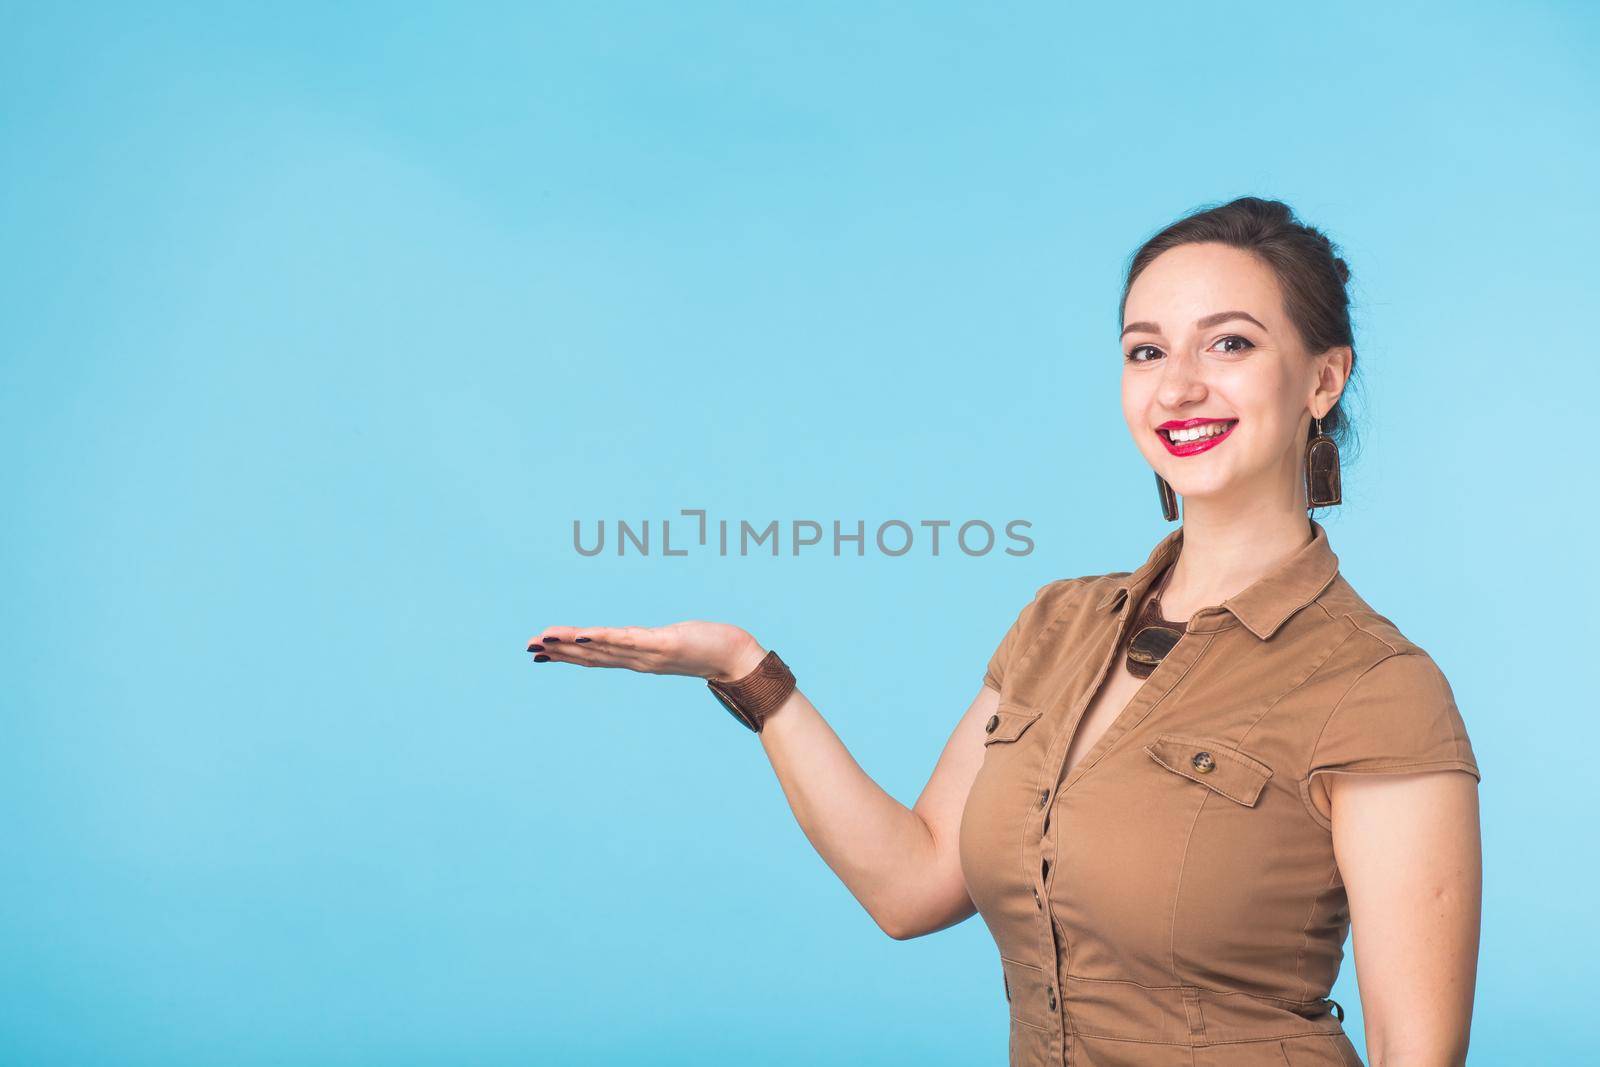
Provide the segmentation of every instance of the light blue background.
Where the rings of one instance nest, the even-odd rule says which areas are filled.
[[[1116,303],[1124,260],[1147,234],[1188,209],[1247,193],[1284,198],[1341,244],[1355,272],[1367,444],[1327,525],[1347,578],[1446,669],[1483,765],[1486,902],[1473,1063],[1571,1062],[1592,1052],[1593,858],[1593,475],[1597,17],[1587,4],[1251,5],[845,5],[734,4],[6,6],[0,53],[0,417],[4,630],[0,635],[0,1062],[22,1064],[1004,1063],[1007,1017],[996,951],[980,919],[906,944],[884,937],[800,833],[759,744],[693,680],[533,664],[522,646],[541,626],[730,620],[781,651],[862,767],[911,804],[1015,612],[1045,580],[1137,566],[1168,528],[1120,413]],[[1032,521],[1032,556],[578,557],[571,521],[659,520],[698,506],[717,519]],[[1335,991],[1362,1043],[1352,960]]]

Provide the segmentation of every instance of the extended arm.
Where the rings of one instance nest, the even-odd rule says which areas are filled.
[[[958,836],[967,794],[984,757],[982,724],[998,706],[998,692],[984,685],[956,726],[916,804],[909,808],[885,792],[861,767],[799,687],[767,717],[759,737],[800,827],[818,852],[875,921],[890,936],[900,941],[942,929],[975,914],[960,867]],[[660,627],[549,627],[528,645],[542,659],[578,665],[731,680],[746,675],[767,652],[743,630],[725,624],[691,621]]]
[[[760,738],[797,820],[818,853],[886,933],[901,940],[933,932],[958,923],[976,912],[967,892],[958,854],[958,832],[967,794],[983,758],[982,724],[998,704],[998,693],[985,685],[957,724],[917,802],[910,809],[889,795],[864,772],[817,710],[798,688],[764,725]]]

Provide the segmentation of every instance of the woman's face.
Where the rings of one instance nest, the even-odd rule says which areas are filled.
[[[1285,311],[1279,286],[1271,270],[1249,253],[1220,243],[1186,244],[1161,253],[1138,277],[1129,292],[1124,314],[1122,395],[1124,414],[1137,445],[1148,462],[1184,498],[1250,506],[1266,499],[1304,507],[1304,487],[1300,472],[1308,422],[1331,407],[1344,380],[1335,367],[1330,378],[1327,359],[1309,357]]]

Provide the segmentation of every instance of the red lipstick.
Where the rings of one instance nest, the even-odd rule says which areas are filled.
[[[1157,436],[1172,455],[1182,457],[1194,455],[1209,450],[1227,438],[1238,423],[1237,419],[1193,418],[1182,420],[1170,420],[1159,425],[1158,431],[1167,431],[1220,422],[1226,422],[1227,426],[1222,433],[1188,442],[1178,443],[1171,441],[1167,433],[1158,432]]]

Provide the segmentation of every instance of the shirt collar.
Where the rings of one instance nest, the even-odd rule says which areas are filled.
[[[1235,617],[1260,640],[1267,640],[1294,614],[1315,600],[1338,574],[1338,559],[1331,549],[1324,526],[1308,518],[1313,534],[1312,540],[1251,585],[1223,602],[1220,608]],[[1141,597],[1166,565],[1175,558],[1181,547],[1183,531],[1181,525],[1156,545],[1143,565],[1129,574],[1116,576],[1117,580],[1096,604],[1101,611],[1117,606],[1128,596]],[[1189,627],[1192,632],[1219,628],[1202,624]],[[1206,609],[1197,615],[1202,621],[1215,613],[1216,609]]]

